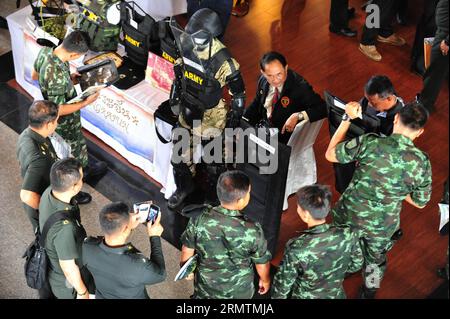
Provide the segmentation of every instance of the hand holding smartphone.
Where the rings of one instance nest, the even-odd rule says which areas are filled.
[[[153,224],[157,218],[160,213],[160,208],[156,205],[151,202],[152,201],[146,201],[148,202],[143,202],[137,203],[133,205],[134,211],[134,212],[138,214],[138,219],[140,223],[144,223],[151,222],[151,224]]]

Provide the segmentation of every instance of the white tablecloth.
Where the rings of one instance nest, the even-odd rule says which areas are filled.
[[[172,149],[172,144],[162,144],[157,137],[155,131],[153,113],[161,102],[168,99],[168,94],[145,82],[125,91],[113,87],[103,89],[99,99],[94,103],[82,109],[81,114],[83,127],[101,139],[134,165],[142,169],[151,177],[162,185],[166,196],[170,196],[175,189],[170,162],[170,157]],[[33,34],[33,27],[26,21],[31,15],[31,7],[28,6],[8,16],[7,19],[11,38],[16,80],[20,86],[35,99],[43,99],[37,81],[31,80],[31,70],[35,59],[40,49]],[[157,125],[164,131],[165,135],[170,133],[171,126],[164,125]],[[161,5],[158,9],[170,7]],[[161,4],[166,1],[156,1]]]

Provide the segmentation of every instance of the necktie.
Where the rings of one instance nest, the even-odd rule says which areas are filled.
[[[272,104],[272,108],[274,108],[276,103],[278,102],[279,96],[279,92],[277,88],[275,88],[274,97],[273,95]]]
[[[269,119],[270,123],[272,119],[272,115],[274,111],[275,106],[278,101],[279,97],[279,92],[277,88],[275,86],[275,90],[272,100],[272,109],[270,113]]]

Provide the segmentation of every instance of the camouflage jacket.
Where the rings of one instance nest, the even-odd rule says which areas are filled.
[[[427,155],[413,145],[412,140],[400,134],[394,134],[385,138],[374,134],[367,134],[339,144],[336,149],[336,157],[340,163],[359,162],[351,182],[333,209],[333,219],[335,224],[349,224],[361,231],[362,236],[390,238],[400,225],[399,219],[403,201],[409,193],[414,202],[419,205],[425,205],[430,200],[432,176],[431,171],[431,164]]]
[[[251,298],[254,293],[254,264],[263,264],[271,260],[271,255],[267,248],[267,243],[260,225],[249,220],[240,211],[228,210],[220,206],[214,208],[209,206],[202,214],[191,219],[181,238],[182,243],[187,247],[195,250],[199,257],[194,282],[194,298]]]
[[[306,230],[298,237],[290,240],[287,244],[283,259],[273,281],[272,290],[272,298],[286,298],[313,299],[346,298],[342,285],[346,273],[352,273],[358,271],[363,265],[362,253],[358,235],[347,226],[331,226],[327,224],[322,224]]]
[[[53,49],[46,47],[41,49],[34,63],[34,68],[39,75],[39,83],[44,99],[49,100],[57,104],[65,104],[67,101],[76,96],[76,92],[70,76],[70,68],[68,62],[62,62],[57,56],[53,54]]]

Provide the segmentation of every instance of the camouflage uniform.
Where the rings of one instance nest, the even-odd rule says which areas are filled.
[[[234,210],[228,210],[220,206],[214,208],[209,205],[201,215],[191,219],[181,238],[182,243],[187,247],[195,250],[199,257],[194,282],[194,298],[222,298],[226,299],[239,298],[250,299],[255,293],[254,281],[254,264],[265,264],[271,259],[271,255],[267,248],[267,244],[261,226],[248,220],[241,212]]]
[[[183,162],[187,164],[192,174],[195,175],[195,166],[192,160],[193,148],[192,136],[194,135],[200,138],[204,138],[208,141],[220,136],[225,128],[226,124],[228,111],[225,100],[221,99],[217,105],[213,108],[206,110],[201,121],[201,126],[192,128],[185,121],[181,113],[179,116],[179,122],[181,127],[188,129],[191,137],[189,148],[189,153],[185,152],[179,155],[183,158]],[[216,73],[215,76],[222,88],[227,84],[226,80],[228,76],[232,74],[232,71],[228,62],[226,60]],[[211,56],[214,56],[218,52],[225,47],[219,40],[213,39],[213,43],[211,47]],[[236,70],[239,70],[239,63],[233,58],[231,58],[232,61]],[[199,58],[208,60],[208,56],[204,56],[200,55]],[[180,58],[176,63],[183,63]],[[175,144],[178,141],[174,141]]]
[[[70,77],[70,68],[68,62],[63,62],[54,54],[52,48],[43,48],[39,53],[37,58],[34,64],[34,68],[39,75],[39,84],[44,98],[60,105],[65,103],[77,95]],[[80,110],[73,113],[60,117],[56,131],[71,147],[74,157],[80,161],[83,167],[88,166],[88,156],[86,142],[81,130],[82,126],[80,116]]]
[[[292,239],[287,243],[284,257],[274,278],[272,289],[272,298],[287,298],[291,292],[291,298],[308,299],[341,299],[346,298],[342,285],[345,274],[358,271],[363,266],[363,258],[358,235],[347,226],[331,226],[327,224],[322,224],[304,231],[299,237]]]
[[[358,164],[351,182],[332,211],[334,224],[349,224],[359,231],[363,241],[363,252],[365,261],[366,271],[379,271],[380,282],[386,269],[386,254],[393,246],[392,236],[400,225],[400,213],[403,201],[409,193],[415,203],[421,206],[427,204],[431,195],[431,165],[427,154],[416,148],[410,139],[397,133],[387,137],[381,137],[375,134],[367,134],[339,144],[336,148],[336,156],[339,163],[348,163],[356,160]],[[374,277],[368,277],[365,272],[366,279],[377,279]],[[370,288],[379,288],[375,284]]]

